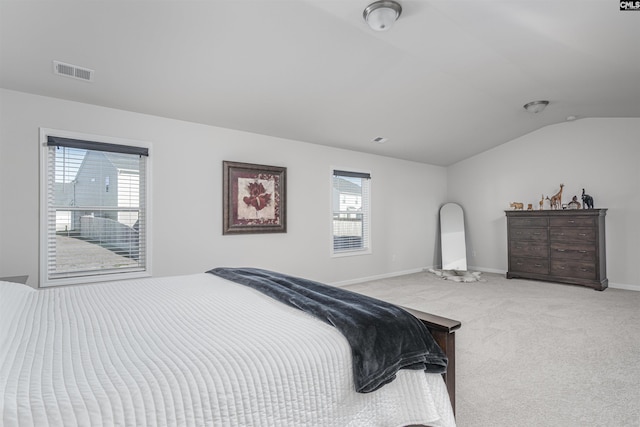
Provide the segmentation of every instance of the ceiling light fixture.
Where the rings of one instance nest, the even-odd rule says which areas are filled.
[[[531,113],[538,113],[542,112],[549,103],[549,101],[545,100],[539,100],[541,101],[536,101],[530,102],[524,105],[525,110],[526,110]]]
[[[388,30],[401,14],[402,8],[398,2],[383,0],[381,1],[377,1],[367,6],[363,12],[363,16],[365,20],[372,29],[376,31],[384,31]]]

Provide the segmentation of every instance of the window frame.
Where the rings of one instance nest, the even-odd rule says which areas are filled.
[[[65,285],[93,283],[107,281],[139,278],[152,276],[152,234],[151,173],[152,157],[146,157],[144,176],[145,183],[144,200],[139,202],[145,206],[144,234],[145,238],[145,265],[141,271],[125,271],[119,272],[111,270],[107,272],[83,275],[73,275],[66,277],[50,278],[48,270],[48,259],[49,255],[48,246],[49,235],[48,222],[49,161],[48,156],[49,151],[48,138],[52,137],[91,141],[103,144],[110,144],[150,149],[150,143],[143,141],[55,129],[47,128],[39,128],[40,160],[40,185],[39,192],[40,198],[39,221],[40,226],[39,235],[39,250],[40,254],[39,271],[39,287],[49,287]]]
[[[330,239],[330,256],[335,258],[344,257],[366,255],[372,254],[372,217],[371,213],[372,199],[372,188],[371,175],[370,171],[366,171],[354,168],[334,167],[330,167],[330,225],[329,229]],[[363,221],[366,221],[366,236],[363,240],[363,248],[355,248],[336,250],[334,240],[334,215],[336,211],[334,208],[334,180],[335,172],[351,173],[357,175],[368,176],[368,194],[367,200],[362,202],[362,206]]]

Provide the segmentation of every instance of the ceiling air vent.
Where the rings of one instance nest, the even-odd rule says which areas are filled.
[[[77,79],[89,82],[93,81],[94,70],[89,69],[70,64],[57,61],[53,61],[54,74]]]
[[[381,137],[377,137],[373,139],[372,138],[372,142],[379,143],[381,144],[387,142],[388,140],[387,138]]]

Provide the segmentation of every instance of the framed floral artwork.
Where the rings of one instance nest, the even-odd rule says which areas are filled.
[[[223,234],[274,233],[286,233],[286,168],[282,167],[223,161]]]

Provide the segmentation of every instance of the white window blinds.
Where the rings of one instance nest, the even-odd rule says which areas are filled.
[[[47,136],[46,146],[46,246],[44,251],[46,258],[44,286],[69,283],[66,279],[72,278],[87,281],[114,279],[120,274],[147,271],[147,252],[146,169],[148,152],[147,148]]]
[[[333,210],[332,214],[333,248],[334,254],[366,251],[370,251],[370,174],[338,170],[333,170],[332,200]]]

